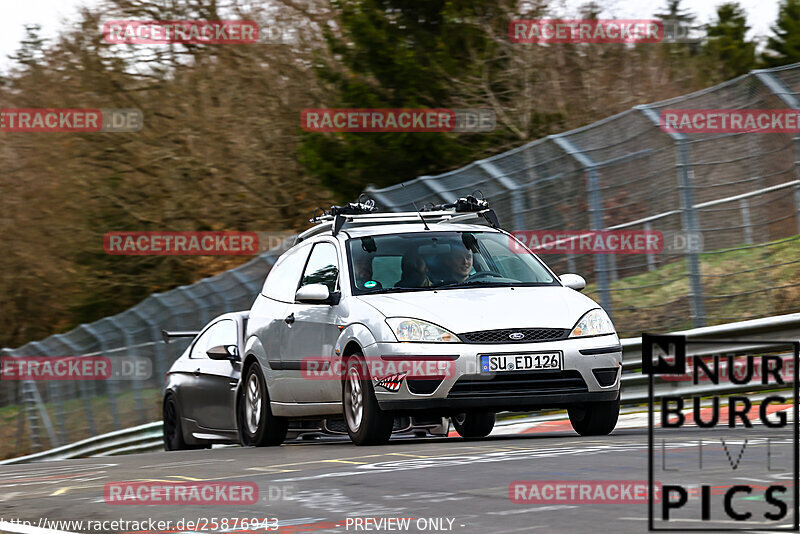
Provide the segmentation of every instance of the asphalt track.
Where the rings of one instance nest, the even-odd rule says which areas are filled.
[[[508,488],[513,481],[648,480],[648,438],[645,413],[624,416],[611,437],[581,438],[562,421],[506,427],[482,441],[465,441],[458,437],[393,439],[386,447],[356,447],[347,440],[334,438],[286,444],[277,448],[231,448],[61,461],[0,468],[0,520],[26,520],[37,526],[43,520],[171,520],[185,523],[164,530],[139,528],[135,534],[158,532],[264,532],[264,528],[211,528],[210,519],[277,518],[277,532],[442,532],[494,534],[533,532],[647,532],[647,501],[632,503],[511,502]],[[656,430],[656,441],[666,446],[656,448],[657,480],[704,483],[717,487],[713,493],[712,517],[717,523],[701,522],[697,495],[665,527],[691,529],[712,526],[731,531],[744,526],[766,530],[793,525],[792,425],[774,430],[757,424],[753,429],[726,430],[726,449],[715,436],[699,429]],[[249,481],[259,487],[259,501],[252,505],[118,505],[105,503],[102,490],[107,482],[146,480],[172,482],[199,481]],[[736,508],[755,512],[746,525],[723,516],[720,491],[738,483],[764,487],[778,482],[789,486],[789,513],[782,521],[769,521],[760,515],[766,505],[762,491],[733,501]],[[366,518],[411,518],[408,530],[389,530],[398,524],[383,523],[384,529]],[[703,465],[698,469],[697,438],[705,439]],[[188,529],[185,522],[207,519],[209,524]],[[135,532],[130,529],[108,529],[103,532]],[[69,528],[69,532],[93,532],[88,529]],[[659,471],[662,461],[671,471]],[[360,527],[353,521],[359,518],[365,521]]]

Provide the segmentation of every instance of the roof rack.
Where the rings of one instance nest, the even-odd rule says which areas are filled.
[[[330,210],[309,219],[317,225],[299,234],[296,240],[295,244],[316,235],[329,231],[335,236],[345,225],[352,226],[425,222],[433,224],[448,224],[467,221],[473,219],[483,219],[494,228],[499,228],[499,223],[495,213],[484,199],[477,199],[471,194],[453,203],[436,205],[425,207],[420,211],[375,213],[377,209],[371,199],[364,202],[351,203],[344,206],[332,206]]]

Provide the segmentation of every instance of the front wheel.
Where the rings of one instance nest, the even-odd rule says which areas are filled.
[[[620,399],[614,401],[596,402],[574,407],[568,409],[569,418],[572,426],[575,431],[582,436],[590,436],[607,435],[611,433],[617,424],[620,406]]]
[[[393,414],[382,411],[379,407],[364,359],[359,353],[348,359],[343,385],[343,410],[349,436],[355,445],[371,445],[384,444],[390,439],[394,422]]]
[[[237,404],[237,424],[239,429],[240,439],[243,446],[273,446],[280,445],[286,438],[288,427],[288,422],[285,418],[275,417],[271,412],[268,393],[260,366],[257,362],[253,362],[247,369]]]
[[[482,438],[488,436],[491,432],[495,424],[495,414],[492,412],[486,412],[484,413],[466,413],[458,414],[452,417],[453,424],[458,434],[465,438]]]

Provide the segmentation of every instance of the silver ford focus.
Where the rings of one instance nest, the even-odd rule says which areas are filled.
[[[358,445],[386,443],[396,416],[450,416],[457,433],[466,438],[481,438],[492,432],[496,412],[567,408],[573,428],[581,435],[604,435],[614,430],[619,412],[621,345],[610,318],[597,303],[579,292],[586,284],[581,276],[568,274],[559,277],[510,234],[500,229],[494,213],[483,200],[467,198],[423,212],[376,214],[371,202],[332,208],[275,263],[250,312],[245,338],[237,411],[241,440],[246,445],[280,444],[285,439],[288,419],[343,416],[351,440]]]

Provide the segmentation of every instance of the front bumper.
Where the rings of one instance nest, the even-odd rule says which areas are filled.
[[[544,408],[561,408],[584,403],[616,400],[619,396],[622,354],[617,335],[602,336],[535,343],[490,344],[440,343],[377,343],[364,348],[365,356],[381,360],[426,359],[448,362],[444,378],[424,380],[406,378],[395,393],[376,386],[375,395],[382,410],[406,412],[425,410],[443,414],[450,414],[468,410],[487,409],[493,411],[526,411]],[[558,351],[562,354],[562,370],[491,373],[481,373],[479,357],[485,354],[514,355]],[[382,377],[373,377],[374,384]]]

